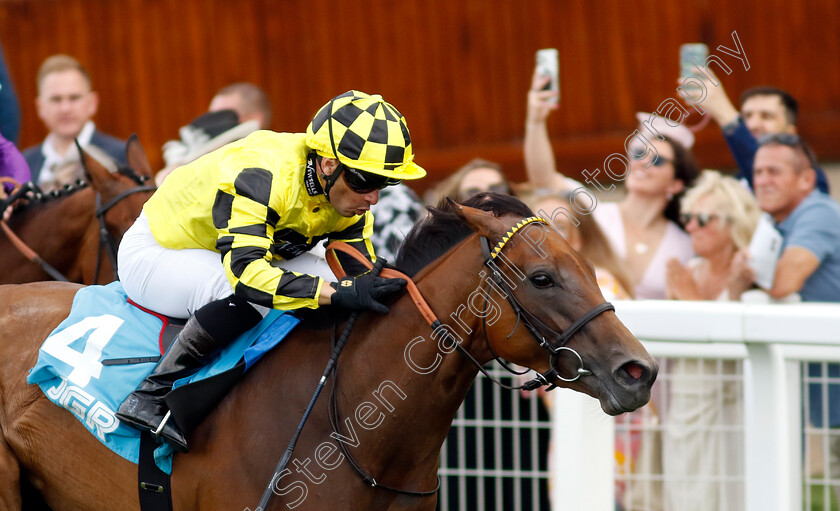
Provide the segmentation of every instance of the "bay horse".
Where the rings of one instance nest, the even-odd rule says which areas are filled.
[[[550,381],[597,398],[606,414],[614,415],[637,409],[648,401],[658,364],[604,303],[591,266],[545,220],[522,220],[530,210],[515,199],[487,193],[481,209],[454,205],[454,211],[436,211],[411,232],[395,264],[414,276],[417,288],[443,325],[432,330],[410,296],[404,294],[391,303],[389,315],[361,314],[330,379],[304,428],[287,470],[271,475],[307,405],[329,355],[335,329],[304,323],[249,371],[189,436],[191,452],[175,455],[171,483],[174,510],[254,510],[267,486],[275,494],[267,510],[435,510],[439,453],[455,415],[479,370],[470,358],[483,365],[497,356],[547,375],[553,367],[563,378]],[[53,510],[139,509],[137,467],[101,445],[70,413],[49,402],[37,386],[25,384],[27,372],[36,362],[38,346],[68,313],[78,285],[55,282],[0,286],[0,481],[0,507],[5,510],[21,510],[20,486],[32,485]],[[490,253],[505,259],[492,273],[511,283],[507,303],[490,277],[482,238],[489,240]],[[570,331],[562,351],[556,338]]]
[[[107,283],[116,278],[109,251],[114,251],[122,236],[140,214],[144,202],[150,197],[154,187],[143,184],[152,178],[152,171],[143,149],[136,136],[132,136],[126,144],[128,167],[112,173],[82,149],[82,160],[89,186],[82,186],[43,196],[16,210],[7,223],[15,234],[42,259],[70,281],[84,284]],[[17,249],[5,233],[0,232],[0,284],[22,283],[53,279],[51,275]]]

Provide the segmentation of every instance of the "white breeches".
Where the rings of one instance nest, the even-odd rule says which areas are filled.
[[[202,249],[168,249],[159,245],[152,234],[145,214],[143,212],[123,237],[118,250],[118,271],[121,282],[128,296],[141,306],[172,317],[187,318],[199,308],[212,301],[224,298],[234,293],[224,270],[220,254],[214,251]],[[291,260],[279,262],[277,266],[294,272],[319,276],[328,281],[336,280],[324,258],[312,253],[305,253]]]

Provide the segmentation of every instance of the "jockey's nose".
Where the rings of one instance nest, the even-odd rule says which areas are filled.
[[[374,190],[374,191],[364,194],[363,197],[366,202],[371,205],[375,205],[378,202],[379,198],[379,190]]]

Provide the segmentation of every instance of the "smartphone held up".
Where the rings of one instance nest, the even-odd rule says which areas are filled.
[[[708,56],[709,50],[707,45],[702,43],[689,43],[680,45],[680,77],[684,78],[689,77],[699,77],[695,68],[699,65],[703,65]]]
[[[541,49],[536,52],[536,66],[538,75],[549,77],[549,81],[542,90],[549,90],[557,92],[557,95],[551,98],[550,101],[555,103],[559,102],[560,97],[559,78],[559,56],[557,48],[549,48],[545,49]]]

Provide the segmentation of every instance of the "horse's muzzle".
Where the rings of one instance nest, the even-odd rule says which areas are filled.
[[[609,393],[612,399],[602,400],[604,411],[611,415],[615,415],[637,409],[649,401],[651,389],[658,373],[658,364],[653,358],[645,360],[630,360],[619,365],[612,373],[612,388]]]

